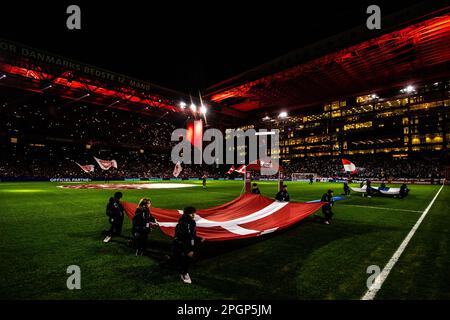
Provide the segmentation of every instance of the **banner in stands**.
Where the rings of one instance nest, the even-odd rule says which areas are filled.
[[[255,194],[245,194],[229,202],[213,208],[198,210],[195,218],[197,225],[197,235],[209,241],[220,241],[237,239],[242,238],[254,237],[274,232],[290,226],[312,214],[325,204],[321,202],[311,203],[280,202]],[[182,214],[182,210],[152,208],[151,212],[157,221],[162,231],[173,238],[175,228]],[[127,215],[131,220],[134,216],[137,205],[129,202],[122,202]]]

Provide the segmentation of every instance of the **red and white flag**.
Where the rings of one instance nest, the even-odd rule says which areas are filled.
[[[178,161],[175,165],[174,169],[173,174],[174,177],[178,177],[182,170],[182,167],[180,161]]]
[[[79,164],[79,163],[76,162],[76,163],[84,172],[89,173],[94,171],[95,166],[93,165],[84,165],[84,166]]]
[[[342,159],[342,161],[345,173],[346,172],[350,172],[352,174],[356,173],[356,167],[353,163],[346,159]]]
[[[245,174],[246,170],[246,165],[241,165],[238,169],[234,170],[237,172],[243,174]]]
[[[235,171],[234,165],[232,165],[228,171],[227,170],[226,174],[230,174],[234,171]]]
[[[255,237],[274,232],[290,226],[306,218],[322,207],[325,203],[320,201],[308,203],[288,202],[281,202],[258,195],[246,194],[219,206],[196,211],[196,225],[197,235],[208,241],[216,241],[233,240],[242,238]],[[180,211],[175,209],[152,208],[152,216],[154,216],[162,232],[172,237],[174,236],[176,226],[180,217]],[[136,203],[122,202],[127,215],[131,220],[134,216],[136,211]]]
[[[95,157],[94,158],[100,167],[104,170],[108,170],[113,167],[116,168],[118,167],[117,164],[116,160],[105,160],[99,159]]]

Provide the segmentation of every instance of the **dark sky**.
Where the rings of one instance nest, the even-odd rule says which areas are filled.
[[[339,1],[325,2],[313,1],[308,4],[304,1],[209,1],[205,3],[198,1],[166,1],[159,3],[155,1],[111,1],[107,2],[95,1],[37,1],[29,3],[16,0],[6,4],[4,0],[0,6],[0,37],[59,54],[76,60],[174,89],[193,94],[211,85],[293,50],[348,29],[365,23],[367,18],[366,9],[369,4],[378,4],[385,15],[422,1],[417,0],[399,1]],[[66,9],[69,4],[79,4],[82,12],[82,31],[71,31],[66,28]]]

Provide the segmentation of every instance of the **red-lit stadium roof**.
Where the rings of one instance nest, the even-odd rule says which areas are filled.
[[[324,51],[325,41],[285,56],[211,87],[208,90],[208,98],[222,106],[223,112],[233,115],[245,116],[251,112],[277,112],[282,108],[289,110],[313,105],[334,99],[344,98],[352,95],[369,93],[375,90],[406,84],[417,81],[450,75],[450,7],[446,7],[400,27],[391,28],[389,32],[330,53],[319,56],[313,52]],[[337,36],[330,42],[344,42]],[[349,31],[345,36],[352,35]]]
[[[90,103],[118,109],[127,110],[151,114],[162,111],[178,111],[179,100],[190,101],[190,97],[183,93],[172,90],[96,67],[85,64],[53,54],[9,41],[0,39],[0,76],[5,75],[0,82],[0,85],[18,88],[29,91],[50,93],[73,101],[82,99],[86,103]],[[193,101],[197,103],[195,96]]]

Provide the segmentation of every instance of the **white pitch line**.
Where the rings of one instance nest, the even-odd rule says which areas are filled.
[[[423,212],[419,210],[417,210],[402,209],[396,208],[388,208],[384,207],[368,206],[360,205],[342,204],[338,205],[341,206],[346,206],[357,207],[366,208],[383,210],[396,211],[414,212]]]
[[[403,241],[397,250],[383,269],[382,272],[378,275],[373,283],[360,300],[373,300],[391,271],[394,266],[409,243],[409,242],[422,222],[437,198],[444,186],[443,184],[434,197],[415,224]]]

